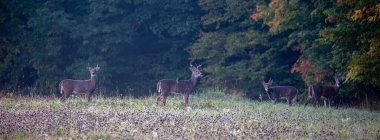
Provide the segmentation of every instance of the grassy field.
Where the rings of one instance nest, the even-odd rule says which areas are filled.
[[[321,108],[289,106],[281,103],[274,105],[268,102],[260,102],[242,99],[231,99],[220,93],[207,93],[190,96],[190,106],[186,107],[182,105],[180,96],[169,97],[167,106],[155,106],[155,97],[150,97],[139,99],[128,98],[124,99],[114,98],[96,98],[88,104],[83,98],[72,98],[62,103],[58,99],[42,98],[6,97],[0,99],[0,139],[72,139],[191,139],[309,139],[380,139],[380,113],[350,108]]]

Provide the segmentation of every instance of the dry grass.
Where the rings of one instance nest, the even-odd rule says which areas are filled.
[[[70,99],[63,103],[57,99],[39,98],[22,98],[6,97],[0,99],[0,139],[56,139],[60,138],[69,139],[123,139],[127,138],[136,139],[252,139],[357,139],[380,139],[380,113],[348,108],[333,109],[333,108],[292,107],[282,104],[273,105],[267,102],[259,102],[240,99],[232,99],[220,94],[216,96],[200,95],[190,97],[190,107],[183,106],[179,96],[169,98],[167,107],[155,105],[155,97],[149,97],[142,99],[112,99],[96,98],[89,104],[84,99],[78,98]]]

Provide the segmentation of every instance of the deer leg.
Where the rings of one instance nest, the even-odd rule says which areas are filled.
[[[291,106],[292,102],[289,100],[287,100],[288,105]]]
[[[305,102],[304,107],[305,108],[308,103],[309,102],[311,98],[309,97],[308,97]]]
[[[163,95],[163,105],[166,106],[166,103],[167,95]]]
[[[61,101],[65,101],[68,97],[72,91],[63,91],[63,95],[61,97]]]
[[[277,99],[273,99],[272,102],[272,104],[276,104]]]
[[[156,99],[156,104],[159,105],[160,100],[161,102],[162,96],[163,95],[159,95]]]
[[[85,95],[89,103],[90,101],[91,103],[91,93],[86,93]]]
[[[316,98],[313,99],[314,103],[313,101],[313,107],[317,107],[316,106],[318,102],[318,99]]]
[[[326,106],[329,107],[330,107],[330,100],[328,99],[326,99],[326,104],[327,102]]]
[[[328,106],[331,107],[331,99],[329,98],[327,99],[328,103]]]
[[[60,98],[61,102],[62,101],[66,100],[64,99],[65,93],[63,93]]]
[[[297,94],[295,97],[293,97],[292,101],[291,99],[292,104],[299,106],[297,100]]]
[[[65,93],[61,95],[63,96],[60,97],[60,99],[63,103],[66,99],[65,95],[67,95]]]
[[[339,104],[334,100],[332,100],[333,106],[337,109]]]
[[[189,95],[190,94],[186,93],[183,95],[183,98],[185,106],[189,105],[188,104],[188,101]]]

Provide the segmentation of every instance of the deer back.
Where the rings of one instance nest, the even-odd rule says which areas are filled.
[[[331,86],[329,85],[327,86],[322,86],[322,92],[323,94],[321,95],[328,98],[334,96],[338,93],[338,90],[339,88],[335,86]]]
[[[168,79],[164,79],[159,81],[157,86],[158,90],[161,94],[162,91],[163,93],[170,92],[183,93],[187,93],[191,91],[194,86],[192,82],[189,80],[176,80]]]
[[[309,96],[317,96],[315,97],[320,98],[322,96],[328,98],[329,98],[336,95],[338,92],[338,87],[331,85],[312,85],[312,89],[309,90],[314,90],[313,91],[314,93],[316,95],[313,95],[313,93],[309,93]],[[311,91],[309,91],[311,92],[313,92]]]
[[[174,92],[175,88],[176,90],[177,83],[176,85],[177,81],[176,80],[168,79],[163,79],[159,81],[157,85],[157,89],[159,93]]]
[[[273,86],[275,87],[270,87],[268,93],[271,97],[272,98],[280,98],[282,97],[291,98],[297,95],[298,94],[298,90],[294,87],[292,86]]]
[[[88,80],[78,80],[66,79],[62,81],[61,80],[61,85],[63,89],[67,90],[71,90],[76,92],[79,93],[93,92],[95,89],[96,84],[96,80],[94,77]]]
[[[191,91],[195,85],[193,83],[191,80],[181,80],[176,84],[178,84],[177,87],[176,92],[183,93],[187,93],[191,92]]]

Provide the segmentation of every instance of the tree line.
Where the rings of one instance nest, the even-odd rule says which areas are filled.
[[[0,86],[1,90],[18,91],[27,94],[31,92],[50,95],[58,93],[58,82],[65,78],[82,79],[90,78],[85,67],[98,64],[102,68],[98,75],[98,91],[110,96],[121,95],[143,96],[154,94],[157,80],[165,78],[187,79],[191,76],[188,67],[189,63],[202,64],[205,76],[200,80],[199,88],[221,87],[226,88],[229,94],[235,94],[257,99],[265,94],[260,83],[271,78],[275,85],[294,85],[305,94],[307,86],[318,83],[327,84],[333,83],[333,76],[345,76],[348,80],[341,89],[337,102],[355,105],[375,105],[379,101],[380,79],[380,3],[375,0],[312,0],[308,1],[294,0],[200,0],[196,1],[182,0],[171,1],[159,0],[95,0],[87,1],[67,0],[45,1],[47,0],[26,1],[2,0],[0,4]]]

